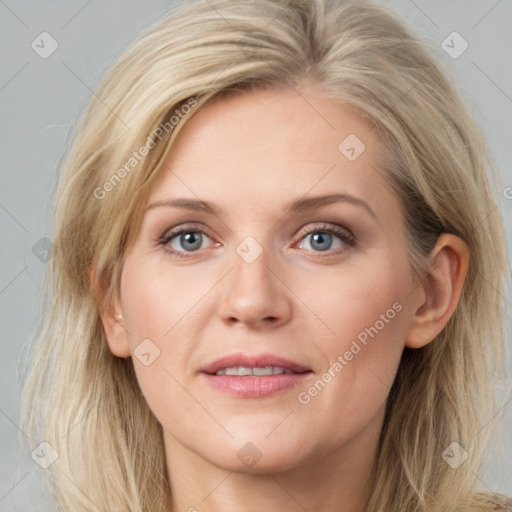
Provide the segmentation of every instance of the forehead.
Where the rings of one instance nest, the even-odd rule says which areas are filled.
[[[379,153],[382,149],[377,135],[358,112],[312,89],[296,90],[290,88],[283,90],[260,90],[241,93],[220,99],[202,108],[189,120],[174,142],[163,169],[153,186],[149,200],[153,202],[172,197],[187,197],[226,204],[236,207],[260,209],[279,199],[284,203],[291,202],[301,196],[314,196],[329,193],[347,193],[378,204],[394,200],[379,168]]]

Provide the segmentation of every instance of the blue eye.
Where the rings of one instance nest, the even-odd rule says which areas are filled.
[[[180,233],[177,239],[179,244],[187,251],[194,251],[201,248],[202,243],[204,234],[199,232],[189,231]]]
[[[311,237],[310,242],[310,246],[317,249],[321,251],[329,250],[333,242],[333,234],[326,232],[316,232],[308,234],[307,237]]]
[[[184,226],[175,231],[168,232],[161,238],[160,243],[165,246],[170,253],[179,257],[187,257],[186,252],[193,253],[201,249],[205,238],[209,238],[204,231],[193,225],[191,226]]]
[[[302,234],[302,240],[307,240],[309,236],[309,246],[316,252],[322,252],[334,249],[342,249],[346,245],[351,246],[355,245],[355,238],[349,230],[334,226],[330,226],[324,224],[324,225],[311,228]],[[339,239],[338,247],[332,247],[333,240]],[[299,248],[304,248],[302,242]]]
[[[309,248],[304,246],[304,240],[311,239],[308,243],[309,247],[314,252],[336,251],[336,253],[342,252],[348,247],[354,246],[356,240],[353,234],[347,229],[338,226],[322,224],[304,231],[300,235],[300,249]],[[212,240],[198,225],[193,224],[178,227],[174,230],[169,231],[162,236],[159,242],[171,255],[181,258],[187,258],[202,249],[204,249],[205,239]],[[218,247],[221,244],[215,243]],[[334,243],[338,247],[333,247]],[[208,247],[207,240],[206,247]]]

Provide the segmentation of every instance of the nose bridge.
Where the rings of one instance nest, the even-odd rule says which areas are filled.
[[[274,325],[287,321],[291,311],[290,297],[286,294],[286,288],[280,281],[275,268],[275,261],[268,246],[264,246],[251,236],[247,236],[236,246],[232,261],[233,268],[224,292],[219,314],[227,321],[254,324],[271,321]]]
[[[270,241],[263,241],[264,246],[252,236],[248,236],[241,241],[236,248],[235,271],[240,281],[246,281],[253,286],[261,287],[263,292],[268,291],[273,288],[275,276],[270,270],[272,265],[275,265],[275,257],[271,254]]]

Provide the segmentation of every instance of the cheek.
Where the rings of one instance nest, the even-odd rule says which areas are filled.
[[[410,274],[406,258],[380,258],[379,262],[360,268],[351,268],[349,272],[334,273],[329,281],[310,290],[307,300],[314,305],[312,309],[319,312],[327,334],[312,336],[316,341],[316,349],[322,351],[325,356],[323,372],[314,386],[303,390],[298,402],[305,405],[310,404],[316,411],[311,417],[317,417],[328,407],[333,425],[344,425],[349,431],[367,421],[384,403],[395,376],[403,349],[408,320],[407,304],[410,288]]]
[[[139,259],[126,258],[121,285],[122,310],[138,383],[149,406],[159,421],[168,428],[181,424],[174,415],[169,415],[169,411],[179,410],[186,415],[188,409],[194,410],[195,405],[187,391],[184,373],[190,358],[190,352],[197,337],[197,332],[202,329],[201,308],[202,300],[215,283],[210,272],[202,276],[195,273],[191,280],[191,269],[174,270],[171,275],[163,271],[166,267],[160,261],[158,265]]]
[[[355,263],[331,273],[328,279],[313,280],[314,284],[308,287],[303,287],[301,296],[306,304],[310,304],[313,311],[317,312],[327,334],[324,338],[326,347],[333,347],[329,352],[332,357],[342,351],[349,350],[352,341],[357,341],[376,352],[382,352],[389,343],[403,343],[406,320],[406,304],[410,296],[411,276],[406,258],[401,254],[380,254],[376,252],[373,257],[365,257],[365,261]],[[370,346],[369,341],[374,339],[379,342]]]
[[[214,285],[212,274],[207,272],[203,273],[192,271],[190,267],[186,267],[169,272],[165,262],[156,257],[155,262],[146,262],[140,258],[137,264],[128,261],[123,271],[122,288],[122,305],[132,347],[142,338],[150,338],[160,345],[168,344],[177,330],[181,331],[184,325],[194,324],[193,320],[201,307],[200,302]]]

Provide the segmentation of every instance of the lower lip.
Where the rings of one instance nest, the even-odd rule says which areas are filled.
[[[284,390],[301,385],[304,381],[313,372],[306,372],[298,374],[284,374],[264,376],[234,376],[203,374],[207,381],[213,388],[237,397],[250,398],[260,398],[272,395]]]

